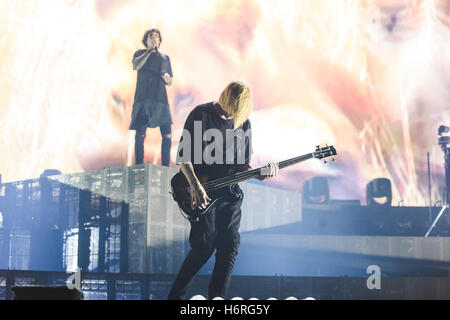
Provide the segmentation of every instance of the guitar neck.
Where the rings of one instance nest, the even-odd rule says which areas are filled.
[[[211,181],[205,185],[206,189],[220,188],[236,183],[242,182],[246,180],[260,176],[264,167],[259,168],[250,170],[238,173],[232,176],[219,179]],[[308,154],[286,160],[282,161],[278,163],[279,169],[282,169],[301,162],[310,159],[314,157],[312,152]]]
[[[279,167],[280,169],[296,164],[312,158],[314,157],[312,152],[308,154],[304,155],[290,159],[283,161],[282,160],[279,164]]]
[[[278,165],[279,169],[282,169],[291,166],[309,159],[313,158],[313,154],[311,153],[309,154],[308,154],[293,158],[279,162]],[[245,176],[245,180],[252,178],[254,178],[260,175],[264,167],[260,167],[260,168],[250,170],[245,172],[239,173],[235,176],[240,177],[240,175]],[[250,174],[250,177],[247,177],[247,174]]]

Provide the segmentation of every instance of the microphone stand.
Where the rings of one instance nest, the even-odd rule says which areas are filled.
[[[439,138],[439,142],[441,145],[442,149],[444,152],[444,156],[445,162],[444,160],[445,170],[445,179],[446,183],[445,192],[444,204],[436,218],[426,234],[425,233],[425,238],[427,238],[433,229],[436,225],[440,218],[448,207],[450,203],[450,194],[449,190],[450,182],[450,148],[448,148],[447,144],[449,141],[449,137],[444,137],[440,136]]]

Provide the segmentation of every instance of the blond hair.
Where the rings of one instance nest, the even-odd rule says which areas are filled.
[[[250,89],[244,82],[238,81],[233,81],[227,85],[227,86],[222,92],[219,98],[219,103],[225,111],[229,114],[233,116],[234,124],[234,129],[238,128],[248,119],[253,108],[252,96]]]

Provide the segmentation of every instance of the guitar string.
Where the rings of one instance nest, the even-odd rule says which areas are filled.
[[[203,187],[208,187],[209,185],[213,185],[222,182],[229,181],[227,180],[236,178],[239,179],[244,176],[245,176],[249,173],[253,174],[254,173],[258,172],[263,168],[259,168],[248,171],[241,172],[231,177],[225,177],[210,181],[203,184]],[[312,157],[312,154],[308,154],[302,156],[286,160],[279,163],[279,168],[281,169],[289,165],[294,164],[303,160],[305,160],[302,158],[308,158]]]
[[[238,176],[232,177],[227,177],[218,183],[219,182],[215,180],[211,182],[211,185],[207,185],[206,189],[208,190],[212,190],[219,189],[231,184],[249,179],[249,178],[258,176],[260,173],[261,168],[253,170],[244,173]],[[280,163],[279,165],[280,169],[281,169],[289,165],[297,163],[311,157],[307,157],[301,156],[303,157],[300,157],[281,162]],[[302,158],[307,158],[305,159],[300,159]]]
[[[210,191],[222,188],[231,184],[249,179],[253,176],[258,176],[261,169],[260,167],[259,169],[255,169],[250,171],[247,171],[242,174],[238,176],[230,177],[223,178],[218,180],[223,180],[219,182],[216,180],[210,182],[206,187],[204,186],[205,191]],[[284,161],[279,163],[279,168],[281,169],[287,166],[312,158],[312,154],[307,154],[309,155],[302,156]]]
[[[281,169],[287,166],[303,161],[313,158],[323,159],[332,156],[336,154],[331,148],[329,155],[315,156],[313,155],[318,153],[317,152],[311,153],[297,157],[282,161],[279,164],[279,168]],[[231,179],[237,178],[240,182],[240,178],[246,176],[247,172],[252,174],[258,172],[263,168],[259,168],[239,173],[232,177],[226,177],[207,182],[203,186],[204,188],[210,186],[214,185],[220,182],[227,183],[228,185],[228,179]],[[323,149],[321,153],[327,153]],[[232,184],[233,180],[231,180]]]
[[[219,189],[232,184],[236,182],[247,180],[253,176],[257,176],[262,168],[258,168],[252,170],[240,173],[232,177],[226,177],[209,182],[204,185],[208,185],[207,186],[204,191],[211,191],[217,189]],[[294,164],[307,160],[311,158],[315,158],[313,153],[312,153],[298,157],[279,162],[279,168],[281,169]],[[332,154],[326,157],[334,156]],[[327,158],[325,157],[321,157],[320,159]],[[219,181],[222,183],[217,183]]]
[[[213,188],[218,186],[222,187],[232,183],[248,179],[250,177],[259,175],[262,168],[257,168],[259,169],[255,169],[236,174],[235,176],[230,177],[226,177],[215,180],[209,182],[204,184],[203,186],[205,189],[209,188]],[[286,163],[285,162],[279,164],[279,168],[283,168]]]

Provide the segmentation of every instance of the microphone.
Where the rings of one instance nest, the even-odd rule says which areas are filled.
[[[154,39],[151,39],[150,45],[149,49],[152,50],[156,47],[156,44]]]

